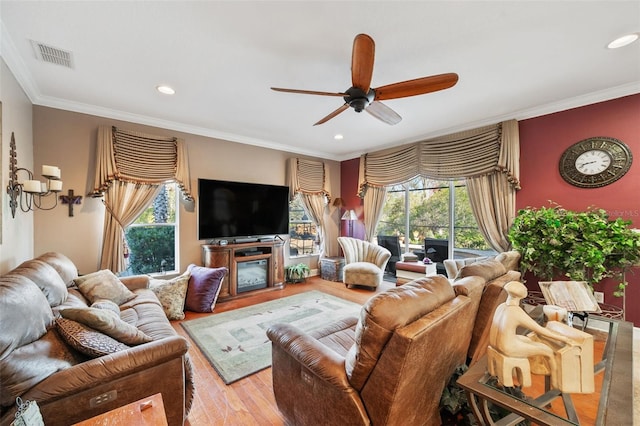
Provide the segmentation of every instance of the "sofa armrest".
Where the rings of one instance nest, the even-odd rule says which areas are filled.
[[[276,324],[267,329],[267,335],[274,345],[279,347],[287,353],[294,359],[322,380],[327,382],[337,388],[348,390],[352,390],[346,374],[344,357],[342,357],[334,351],[301,330],[289,324]]]
[[[146,275],[136,275],[134,276],[119,277],[120,280],[129,290],[144,289],[149,287],[149,282],[150,278]]]
[[[58,399],[68,395],[72,395],[85,389],[89,389],[98,384],[134,374],[149,368],[169,361],[176,358],[182,358],[188,351],[188,342],[182,336],[172,336],[166,338],[136,346],[129,349],[87,361],[53,374],[23,395],[23,399],[28,400],[45,401],[51,398]]]

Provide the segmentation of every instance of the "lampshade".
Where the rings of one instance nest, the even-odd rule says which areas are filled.
[[[358,218],[354,210],[348,210],[342,215],[341,220],[358,220]]]

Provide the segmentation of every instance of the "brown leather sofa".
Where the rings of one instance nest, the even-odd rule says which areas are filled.
[[[512,269],[519,256],[514,251],[498,259],[491,259],[462,268],[455,283],[451,283],[443,276],[425,277],[375,295],[363,307],[359,318],[352,318],[328,325],[312,334],[307,334],[289,325],[277,324],[268,329],[267,334],[272,342],[272,366],[273,386],[277,404],[288,424],[303,425],[333,424],[364,425],[440,425],[439,400],[445,385],[457,366],[466,362],[473,363],[486,353],[489,325],[496,307],[506,299],[506,293],[502,288],[507,282],[520,279],[520,273]]]
[[[154,293],[147,288],[148,277],[121,278],[122,282],[135,294],[134,298],[120,305],[120,317],[150,337],[152,341],[94,359],[75,350],[62,339],[56,322],[60,309],[88,307],[88,301],[74,285],[74,279],[78,277],[77,270],[71,260],[58,253],[47,253],[33,260],[29,260],[0,278],[0,391],[1,411],[0,424],[7,425],[14,419],[16,397],[20,396],[23,401],[35,400],[38,404],[46,426],[69,425],[157,393],[161,393],[169,425],[183,425],[189,411],[193,396],[193,380],[186,339],[178,335],[172,327]]]

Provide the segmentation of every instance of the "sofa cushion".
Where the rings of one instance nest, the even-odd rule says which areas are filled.
[[[0,333],[0,361],[9,355],[13,350],[38,339],[44,335],[54,319],[52,310],[45,296],[35,283],[23,276],[11,273],[0,277],[0,322],[2,329]]]
[[[151,338],[133,326],[120,319],[119,315],[109,310],[90,308],[70,308],[61,310],[60,313],[64,318],[76,321],[103,333],[119,341],[128,345],[136,345],[152,341]]]
[[[180,276],[170,280],[151,279],[149,282],[149,287],[157,297],[161,304],[166,316],[170,320],[181,320],[185,317],[184,313],[185,301],[190,274],[184,274]]]
[[[192,264],[187,268],[190,275],[185,304],[185,309],[194,312],[213,312],[216,301],[220,291],[222,281],[229,270],[225,267],[213,268],[202,267]]]
[[[43,261],[53,267],[57,272],[68,288],[74,285],[74,279],[78,277],[78,271],[74,263],[69,258],[62,254],[57,252],[48,252],[40,256],[36,259]]]
[[[112,301],[118,305],[120,305],[134,298],[135,294],[128,289],[111,271],[105,269],[76,278],[74,281],[78,288],[91,304],[100,299],[107,299]]]
[[[456,280],[470,276],[479,276],[483,278],[488,282],[506,273],[506,269],[502,263],[494,259],[488,259],[481,261],[466,265],[459,270]]]
[[[123,343],[78,322],[64,318],[58,318],[56,321],[58,331],[60,335],[71,347],[80,352],[91,357],[99,357],[127,349],[130,347]]]
[[[5,358],[0,363],[0,403],[3,407],[14,405],[16,398],[52,374],[70,367],[83,361],[85,357],[76,353],[70,349],[52,328],[38,340],[15,349]]]
[[[33,259],[23,263],[12,272],[24,276],[28,278],[38,286],[47,299],[50,306],[56,306],[62,303],[66,300],[68,294],[66,285],[56,270],[50,265],[39,259]]]
[[[516,271],[519,269],[519,263],[521,255],[518,251],[512,250],[513,251],[504,252],[497,255],[494,260],[496,260],[503,264],[503,265],[507,271],[511,270]]]

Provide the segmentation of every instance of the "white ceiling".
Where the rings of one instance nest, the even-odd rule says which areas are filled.
[[[612,39],[630,32],[640,32],[640,1],[334,1],[0,1],[1,54],[34,104],[92,114],[185,132],[338,160],[353,158],[362,153],[513,118],[522,119],[640,92],[640,42],[612,51],[605,47]],[[377,42],[372,87],[441,73],[456,72],[461,78],[453,89],[384,102],[404,118],[395,127],[349,109],[320,127],[312,124],[342,105],[342,98],[271,92],[270,86],[333,92],[349,89],[352,41],[357,33],[367,33]],[[72,52],[73,69],[37,60],[31,40]],[[175,96],[157,94],[155,86],[162,83],[175,87]],[[336,133],[345,135],[342,141],[333,140]]]

